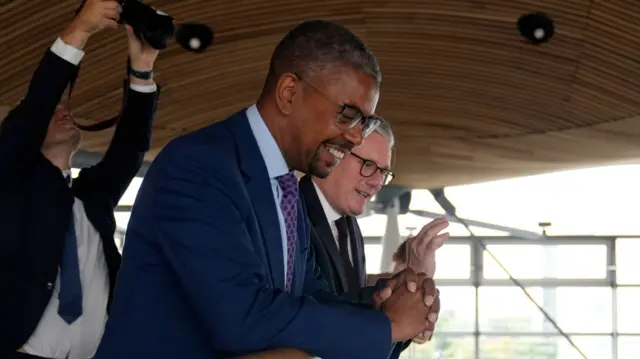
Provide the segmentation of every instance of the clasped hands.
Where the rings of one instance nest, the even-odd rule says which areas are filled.
[[[435,251],[440,248],[449,237],[449,233],[440,233],[450,225],[446,218],[439,218],[425,225],[417,235],[407,239],[407,259],[406,268],[384,282],[384,288],[375,293],[373,300],[376,307],[383,309],[392,323],[392,335],[394,342],[412,339],[413,342],[420,344],[430,340],[433,334],[440,310],[440,299],[438,290],[433,279],[435,272]]]
[[[429,341],[434,330],[440,309],[440,300],[439,293],[432,278],[427,278],[425,273],[416,273],[410,267],[384,281],[384,287],[375,293],[373,299],[375,308],[383,310],[391,322],[392,342],[400,342],[416,338],[421,334]]]

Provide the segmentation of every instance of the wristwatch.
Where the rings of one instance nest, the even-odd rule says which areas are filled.
[[[129,75],[143,80],[151,80],[153,77],[153,71],[137,71],[130,67],[128,67],[128,71]]]

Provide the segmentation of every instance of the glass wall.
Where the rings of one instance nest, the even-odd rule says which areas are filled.
[[[548,233],[556,235],[583,233],[611,237],[554,237],[539,241],[511,239],[507,232],[471,227],[475,235],[494,236],[486,240],[489,249],[498,259],[527,289],[532,298],[543,307],[589,359],[637,359],[640,352],[640,315],[635,312],[640,299],[640,239],[620,236],[640,234],[639,205],[640,195],[636,185],[640,180],[640,165],[630,165],[572,171],[464,186],[447,188],[447,195],[457,208],[459,216],[531,231],[539,231],[538,222],[553,222]],[[582,359],[582,357],[512,282],[491,256],[469,237],[463,226],[452,223],[448,231],[455,237],[437,253],[437,277],[442,299],[442,309],[436,334],[430,343],[410,346],[403,355],[405,359]],[[142,179],[136,177],[120,202],[116,217],[121,239],[130,217],[129,208],[133,203]],[[359,220],[363,234],[371,239],[368,243],[379,243],[387,222],[383,215],[373,215]],[[443,214],[442,210],[426,190],[413,190],[411,209]],[[399,217],[401,235],[405,236],[419,229],[430,220],[411,213]],[[379,273],[382,250],[381,244],[366,244],[367,273]],[[607,195],[600,195],[601,183],[606,183]]]
[[[636,359],[640,350],[640,317],[635,307],[640,301],[640,263],[637,259],[640,248],[640,238],[584,237],[548,237],[538,240],[524,241],[520,239],[486,237],[481,239],[488,249],[526,289],[528,294],[541,306],[589,359]],[[441,292],[442,308],[436,333],[431,343],[410,346],[403,354],[403,359],[583,359],[581,355],[528,298],[509,278],[488,252],[483,249],[478,240],[455,237],[437,253],[437,282]],[[369,263],[369,259],[380,258],[381,244],[366,244],[368,270],[372,273],[379,272],[379,263]],[[378,238],[368,238],[367,243],[377,242]]]

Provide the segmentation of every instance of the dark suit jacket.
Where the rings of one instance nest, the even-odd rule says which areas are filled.
[[[227,119],[171,141],[153,162],[139,191],[126,234],[124,257],[106,330],[95,359],[183,358],[196,359],[225,358],[277,348],[293,347],[318,356],[331,359],[386,358],[378,353],[390,351],[390,323],[383,313],[354,307],[328,292],[326,284],[314,262],[309,243],[309,235],[303,203],[298,201],[298,237],[292,293],[285,292],[281,233],[278,224],[277,211],[266,166],[244,110]],[[350,332],[360,334],[349,341],[343,340]]]
[[[354,301],[371,303],[372,288],[366,288],[366,267],[364,251],[364,241],[358,225],[356,219],[352,217],[347,217],[347,223],[350,236],[350,240],[355,240],[357,251],[351,255],[354,259],[354,266],[357,272],[360,286],[356,289],[352,288],[348,291],[347,277],[341,259],[339,250],[312,180],[311,176],[307,175],[299,181],[300,193],[307,205],[307,211],[311,225],[311,242],[316,258],[316,262],[333,292]]]
[[[130,91],[111,145],[101,162],[93,167],[82,170],[70,190],[60,170],[42,155],[41,148],[52,116],[71,77],[78,70],[76,66],[47,50],[34,74],[25,97],[20,104],[7,115],[0,127],[0,282],[1,288],[0,304],[0,358],[5,353],[20,348],[28,339],[36,328],[51,297],[61,257],[61,253],[72,209],[74,196],[83,201],[87,216],[101,237],[112,288],[121,260],[113,237],[116,226],[113,211],[122,195],[137,172],[150,145],[151,126],[155,111],[157,94],[146,94]]]
[[[355,254],[352,252],[354,263],[360,282],[360,289],[348,288],[345,270],[335,238],[332,232],[314,185],[311,176],[306,175],[299,181],[300,193],[303,197],[307,207],[307,211],[311,225],[311,244],[316,258],[316,262],[326,280],[329,284],[329,288],[335,293],[351,301],[371,305],[375,286],[366,286],[366,262],[364,250],[364,240],[355,217],[347,217],[347,221],[350,239],[355,241],[357,250]],[[397,359],[402,351],[411,343],[409,342],[397,343],[388,359]]]

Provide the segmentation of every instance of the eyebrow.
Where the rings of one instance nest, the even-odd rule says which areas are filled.
[[[380,168],[384,170],[390,170],[390,167],[384,166],[384,167],[379,165],[375,160],[369,159],[365,157],[361,156],[356,153],[352,151],[351,150],[351,154],[355,155],[358,158],[362,160],[371,162],[375,164]]]
[[[363,117],[368,118],[366,117],[371,117],[371,115],[368,116],[366,115],[365,114],[360,107],[351,103],[343,103],[343,106],[351,108],[356,110],[360,112],[361,113]]]

